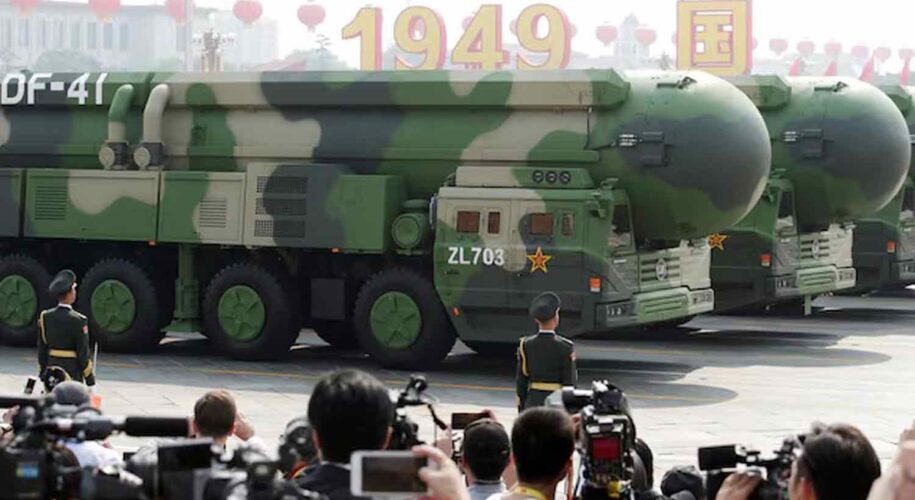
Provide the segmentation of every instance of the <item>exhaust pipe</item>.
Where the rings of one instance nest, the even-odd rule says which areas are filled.
[[[99,152],[99,161],[105,170],[126,170],[130,159],[126,128],[126,122],[135,93],[135,88],[130,84],[124,84],[117,90],[111,103],[108,116],[108,140]]]
[[[166,158],[165,146],[163,140],[164,113],[170,97],[170,87],[166,84],[159,84],[151,92],[144,111],[143,120],[143,135],[141,145],[134,151],[134,161],[138,166],[140,170],[159,170],[163,168]]]

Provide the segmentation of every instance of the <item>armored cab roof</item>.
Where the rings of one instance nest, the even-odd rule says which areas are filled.
[[[880,87],[882,91],[890,97],[890,98],[903,114],[907,114],[912,108],[912,97],[910,89],[899,85],[881,85]]]
[[[302,106],[315,107],[460,107],[560,108],[616,107],[628,98],[631,84],[614,70],[587,70],[583,71],[542,71],[534,72],[512,71],[490,72],[473,71],[373,72],[276,72],[254,73],[176,73],[155,75],[152,84],[167,83],[172,89],[171,105],[265,106],[286,107]]]
[[[746,94],[759,109],[774,109],[785,105],[790,101],[791,93],[791,87],[785,79],[777,75],[750,75],[730,78],[728,80]]]

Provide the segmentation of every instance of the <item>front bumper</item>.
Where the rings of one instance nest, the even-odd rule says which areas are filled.
[[[856,280],[856,270],[850,267],[822,266],[820,267],[801,269],[793,274],[767,277],[768,295],[772,296],[777,299],[786,299],[798,297],[818,295],[855,287]]]
[[[710,288],[693,291],[686,287],[679,287],[674,289],[636,294],[629,301],[603,304],[597,304],[595,317],[597,326],[602,329],[616,328],[664,322],[711,312],[714,306],[714,291]]]
[[[915,283],[915,261],[911,260],[906,261],[899,261],[891,263],[890,280],[895,283]]]

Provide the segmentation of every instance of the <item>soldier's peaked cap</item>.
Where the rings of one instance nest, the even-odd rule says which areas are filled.
[[[60,297],[68,292],[76,282],[76,274],[70,270],[63,270],[56,275],[51,282],[48,290],[50,295],[55,298]]]
[[[558,295],[552,292],[544,292],[537,296],[533,301],[529,310],[530,316],[534,319],[542,322],[553,318],[561,307],[561,301]]]

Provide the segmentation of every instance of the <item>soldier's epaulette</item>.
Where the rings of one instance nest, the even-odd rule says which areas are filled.
[[[556,334],[556,338],[561,341],[566,343],[567,344],[571,347],[574,347],[574,342],[571,340],[567,338],[557,335]]]
[[[76,317],[81,320],[87,320],[87,316],[84,315],[74,310],[71,310],[71,314],[72,314]]]

